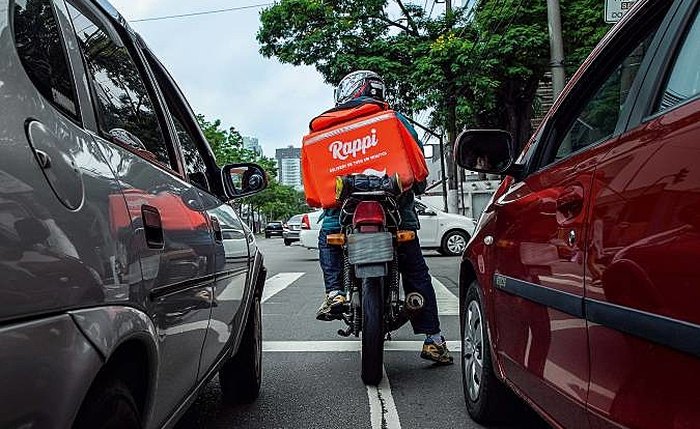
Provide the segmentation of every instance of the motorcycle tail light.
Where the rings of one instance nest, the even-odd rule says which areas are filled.
[[[308,215],[304,215],[301,222],[301,229],[309,230],[310,228],[310,223]]]
[[[356,207],[353,219],[353,226],[366,225],[385,225],[385,214],[383,208],[379,202],[373,201],[361,201]]]
[[[359,232],[364,233],[379,232],[380,228],[378,225],[361,225],[363,226],[359,226]]]

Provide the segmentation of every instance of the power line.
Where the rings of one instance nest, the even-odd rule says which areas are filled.
[[[263,7],[273,5],[273,3],[263,3],[251,5],[220,9],[180,14],[153,17],[131,20],[130,22],[134,23],[139,22],[144,22],[164,20],[171,19],[193,17],[214,14],[230,12]]]

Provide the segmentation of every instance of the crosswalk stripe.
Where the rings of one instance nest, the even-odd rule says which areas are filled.
[[[338,341],[263,341],[263,351],[268,352],[359,352],[361,349],[361,341],[354,340]],[[399,341],[393,340],[385,342],[384,347],[384,351],[395,352],[414,352],[418,353],[421,349],[423,341]],[[451,351],[456,352],[461,350],[461,345],[458,341],[454,342],[448,341],[448,346]]]
[[[446,286],[435,277],[431,276],[436,295],[439,315],[448,315],[452,316],[459,315],[459,301],[456,295],[451,292]]]
[[[272,277],[266,280],[262,296],[262,302],[264,303],[272,297],[286,288],[305,274],[304,272],[282,272],[284,273],[279,273]]]
[[[435,277],[431,276],[436,295],[439,315],[443,315],[450,316],[459,315],[459,304],[457,296],[450,291],[444,284]],[[305,274],[304,272],[283,272],[275,275],[267,280],[263,292],[262,302],[266,301],[293,283]]]

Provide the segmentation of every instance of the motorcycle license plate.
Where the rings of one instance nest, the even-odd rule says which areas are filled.
[[[387,232],[380,232],[378,233],[360,233],[348,235],[347,240],[347,245],[348,261],[352,264],[367,264],[388,262],[393,259],[393,241],[391,233]]]

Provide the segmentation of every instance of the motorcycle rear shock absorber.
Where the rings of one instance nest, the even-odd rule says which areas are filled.
[[[351,302],[350,302],[353,325],[354,330],[353,333],[355,337],[359,337],[362,326],[362,303],[361,290],[362,284],[360,279],[355,278],[354,273],[350,276],[352,285]]]
[[[389,306],[390,310],[387,314],[390,316],[389,324],[393,324],[393,323],[399,315],[401,311],[401,307],[402,303],[399,296],[400,288],[400,274],[398,264],[398,255],[396,251],[394,253],[394,257],[390,264],[389,277]]]
[[[356,332],[355,320],[357,320],[353,303],[355,299],[356,292],[354,288],[352,277],[351,266],[348,260],[347,255],[343,255],[343,284],[347,301],[349,304],[348,310],[343,312],[342,319],[346,324],[348,326],[344,329],[339,329],[337,332],[339,336],[348,337]]]
[[[350,299],[351,297],[353,285],[352,286],[351,267],[347,255],[343,254],[343,285],[346,296],[346,299]]]

